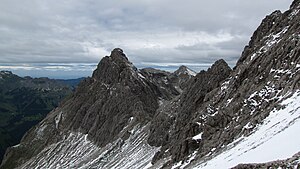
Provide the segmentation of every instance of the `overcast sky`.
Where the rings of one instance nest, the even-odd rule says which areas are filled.
[[[197,71],[206,68],[218,59],[223,58],[232,66],[234,66],[244,47],[248,42],[252,34],[265,16],[278,9],[283,11],[287,10],[292,0],[253,0],[249,1],[235,0],[121,0],[62,0],[1,0],[0,11],[0,69],[8,69],[22,76],[27,75],[36,76],[48,76],[58,78],[70,78],[90,75],[95,66],[103,56],[109,55],[111,50],[117,47],[122,48],[129,58],[138,68],[149,67],[156,67],[171,70],[183,64],[188,66]]]

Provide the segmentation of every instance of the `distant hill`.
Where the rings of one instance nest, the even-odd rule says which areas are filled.
[[[0,71],[0,162],[7,147],[15,145],[19,143],[21,139],[25,132],[42,120],[51,110],[58,106],[59,102],[63,100],[67,96],[71,94],[75,87],[82,79],[62,80],[54,80],[46,78],[37,78],[25,77],[23,78],[16,75],[9,71]]]
[[[80,77],[82,78],[72,79],[65,79],[67,80],[61,79],[56,80],[60,82],[61,82],[74,88],[77,86],[78,86],[78,85],[81,81],[85,79],[84,77]]]

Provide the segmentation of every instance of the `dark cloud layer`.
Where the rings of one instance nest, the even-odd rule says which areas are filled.
[[[147,67],[151,66],[172,69],[182,64],[186,64],[198,70],[205,68],[217,59],[223,58],[233,67],[242,50],[249,40],[252,33],[266,15],[277,9],[286,10],[292,1],[286,0],[254,0],[250,1],[230,0],[212,0],[208,1],[190,0],[183,1],[177,0],[127,0],[121,1],[113,0],[109,1],[95,0],[66,0],[62,1],[54,0],[28,0],[24,1],[14,0],[2,0],[0,7],[0,63],[14,63],[18,64],[27,63],[91,63],[96,64],[103,56],[108,55],[113,48],[122,47],[130,59],[139,67]]]

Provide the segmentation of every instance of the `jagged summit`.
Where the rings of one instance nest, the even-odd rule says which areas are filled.
[[[232,71],[231,70],[229,66],[225,61],[226,60],[221,59],[219,60],[218,60],[207,70],[209,73],[216,74],[222,74],[224,72]]]
[[[112,50],[110,58],[111,57],[114,59],[118,59],[123,58],[127,60],[128,62],[128,59],[121,48],[116,48]]]
[[[191,76],[195,76],[197,73],[192,70],[186,66],[182,65],[174,72],[175,75],[180,76],[182,74],[188,75]]]
[[[119,48],[116,48],[112,51],[110,56],[105,56],[99,63],[96,70],[93,73],[92,77],[96,79],[100,80],[108,84],[114,83],[122,81],[122,79],[130,78],[130,76],[138,74],[137,73],[137,68],[131,63],[123,52],[123,50]]]
[[[0,71],[0,77],[1,79],[5,77],[13,75],[11,71]]]
[[[12,72],[10,71],[2,70],[1,72],[0,70],[0,74],[12,74]]]
[[[162,70],[149,67],[141,69],[142,72],[145,72],[151,74],[159,74],[162,73],[160,74],[170,75],[171,73],[167,71]]]
[[[0,80],[4,80],[5,79],[11,81],[12,85],[14,86],[14,84],[12,84],[16,81],[20,80],[22,78],[14,74],[10,71],[2,70],[4,71],[0,71]],[[10,87],[9,85],[8,87]]]

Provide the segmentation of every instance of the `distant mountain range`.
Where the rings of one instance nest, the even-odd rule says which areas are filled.
[[[57,81],[67,85],[73,88],[74,90],[76,88],[81,81],[85,79],[85,77],[81,77],[83,78],[71,79],[54,79]]]
[[[0,71],[0,157],[1,161],[7,147],[15,145],[19,143],[25,132],[42,120],[53,109],[58,106],[61,101],[67,96],[70,96],[75,88],[82,79],[64,80],[54,80],[46,78],[37,78],[25,77],[23,78],[16,75],[9,71]]]

